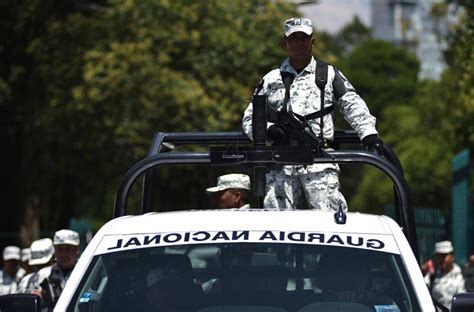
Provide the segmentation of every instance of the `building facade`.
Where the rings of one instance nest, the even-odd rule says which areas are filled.
[[[372,0],[371,6],[372,12],[372,22],[373,34],[375,38],[389,41],[406,48],[416,54],[420,62],[419,78],[438,80],[445,67],[443,56],[443,52],[447,46],[444,38],[447,34],[451,13],[446,17],[435,19],[430,14],[433,4],[441,2],[441,0]],[[451,6],[449,10],[454,10]]]

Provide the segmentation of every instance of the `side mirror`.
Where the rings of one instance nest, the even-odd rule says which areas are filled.
[[[0,296],[0,312],[41,312],[41,301],[40,297],[32,294],[12,294]]]
[[[471,293],[459,293],[454,295],[452,300],[451,311],[452,312],[470,312],[474,311],[474,292],[469,292]]]

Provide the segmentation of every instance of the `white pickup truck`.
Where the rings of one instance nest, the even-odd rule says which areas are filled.
[[[104,225],[89,244],[75,268],[54,310],[76,312],[116,311],[283,312],[382,311],[386,312],[433,311],[439,310],[430,296],[417,262],[416,232],[406,184],[398,167],[383,157],[362,151],[350,151],[338,150],[317,155],[311,150],[300,150],[296,161],[286,149],[242,145],[251,144],[242,133],[161,133],[156,136],[149,155],[130,169],[125,176],[118,190],[113,219]],[[389,175],[394,184],[397,213],[397,222],[386,216],[340,211],[335,213],[310,210],[235,209],[221,210],[198,209],[190,198],[189,211],[169,212],[153,212],[153,176],[148,169],[167,164],[238,164],[259,170],[269,165],[305,162],[305,153],[310,155],[313,162],[367,163],[380,169]],[[135,216],[127,215],[127,199],[131,186],[144,173],[143,214]],[[160,152],[164,143],[179,145],[197,142],[216,145],[225,144],[224,148],[212,148],[207,152]],[[0,301],[0,311],[6,311],[15,304],[24,303],[20,311],[39,311],[39,300],[24,296]],[[474,299],[472,295],[455,295],[451,309],[455,312],[473,311]],[[353,142],[354,136],[338,133],[335,141],[341,144]],[[255,182],[257,195],[262,190],[257,171]]]

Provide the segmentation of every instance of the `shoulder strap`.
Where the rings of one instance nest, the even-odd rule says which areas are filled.
[[[264,83],[264,79],[262,79],[259,84],[255,89],[253,95],[258,95],[263,88]]]
[[[281,76],[283,83],[285,87],[285,96],[284,98],[282,110],[287,111],[287,105],[289,101],[290,97],[290,89],[291,85],[295,78],[295,75],[289,72],[280,71]]]
[[[324,115],[327,115],[324,112],[325,91],[325,87],[327,83],[328,69],[328,65],[324,62],[320,60],[316,60],[316,65],[315,82],[316,84],[320,90],[320,111],[318,112],[321,112],[320,119],[320,138],[323,139],[324,121]]]
[[[324,90],[325,87],[327,83],[328,69],[328,64],[320,60],[317,60],[316,65],[316,69],[315,80],[316,84],[320,90]]]
[[[327,79],[328,65],[322,61],[318,61],[316,67],[315,81],[317,86],[321,90],[321,94],[323,95],[321,103],[322,105],[319,111],[304,116],[305,120],[310,120],[322,117],[330,113],[335,109],[333,105],[324,108],[324,88],[327,83]],[[295,78],[295,75],[289,72],[284,71],[280,71],[281,76],[283,83],[285,87],[285,96],[283,104],[283,110],[287,110],[287,103],[289,102],[290,94],[290,88],[292,83]]]

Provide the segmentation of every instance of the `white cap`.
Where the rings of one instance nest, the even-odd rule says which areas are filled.
[[[28,262],[31,257],[31,249],[29,248],[23,248],[25,249],[21,249],[21,261],[24,262]]]
[[[53,242],[54,240],[54,245],[68,245],[79,246],[80,242],[79,235],[77,232],[71,230],[65,229],[55,232]]]
[[[226,174],[218,177],[217,182],[217,186],[205,189],[209,193],[214,193],[222,191],[229,189],[234,189],[232,188],[250,190],[250,179],[248,175],[242,174]]]
[[[54,248],[52,240],[49,238],[45,238],[34,241],[30,246],[31,252],[31,257],[28,263],[30,265],[40,265],[48,263],[54,255]]]
[[[442,241],[435,243],[435,248],[434,252],[440,254],[448,254],[453,252],[454,250],[453,246],[451,241]]]
[[[285,21],[284,26],[284,32],[286,37],[287,37],[296,32],[302,32],[308,35],[312,35],[313,31],[311,20],[310,20],[306,18],[295,17],[289,19]]]
[[[3,253],[3,260],[7,261],[8,260],[20,260],[20,248],[16,246],[8,246],[4,248]]]

